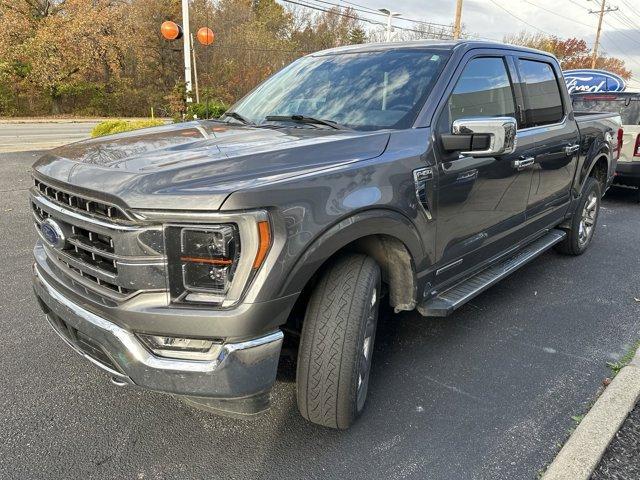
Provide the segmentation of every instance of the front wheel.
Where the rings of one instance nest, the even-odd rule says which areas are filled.
[[[379,266],[372,258],[361,254],[349,254],[336,259],[324,272],[310,298],[303,325],[298,356],[297,379],[297,403],[302,416],[314,423],[328,427],[343,429],[348,428],[363,410],[368,390],[370,368],[377,323],[381,280]]]
[[[571,225],[566,237],[556,248],[562,253],[573,255],[580,255],[588,248],[593,238],[600,208],[601,194],[600,184],[595,178],[589,177],[586,182],[581,196],[576,209],[571,219]]]

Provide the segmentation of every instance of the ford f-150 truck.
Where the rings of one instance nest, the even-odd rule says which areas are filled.
[[[496,42],[420,42],[348,46],[307,55],[275,74],[234,105],[221,119],[175,124],[80,142],[48,152],[34,164],[30,201],[38,234],[33,271],[34,292],[52,327],[71,348],[109,374],[116,385],[133,385],[180,396],[192,405],[232,415],[253,416],[268,408],[284,339],[297,347],[297,403],[304,418],[326,427],[347,428],[364,409],[380,303],[385,302],[397,312],[415,310],[425,317],[446,315],[552,246],[572,256],[584,253],[593,238],[601,197],[612,181],[622,133],[618,114],[574,115],[557,60],[545,53]]]

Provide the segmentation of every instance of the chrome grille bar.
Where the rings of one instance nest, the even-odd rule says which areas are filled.
[[[59,205],[69,209],[79,211],[93,216],[106,218],[112,221],[130,223],[131,219],[121,209],[116,206],[85,197],[74,194],[68,191],[51,186],[35,178],[34,183],[35,188],[48,198],[54,201]]]
[[[78,197],[63,190],[53,190],[36,180],[36,186],[31,189],[32,212],[36,229],[40,237],[47,260],[55,270],[62,274],[60,280],[78,290],[97,295],[103,304],[107,298],[120,303],[142,291],[166,290],[166,263],[161,224],[136,226],[123,224],[113,218],[118,207],[106,206],[102,216],[94,215],[101,207],[96,203],[78,203]],[[64,235],[64,247],[54,247],[48,243],[41,230],[42,224],[47,221],[55,223]],[[77,205],[83,205],[90,210],[85,213],[80,211]]]

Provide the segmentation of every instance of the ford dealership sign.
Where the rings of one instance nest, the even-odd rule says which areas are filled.
[[[617,92],[625,91],[626,85],[623,79],[617,75],[612,73],[600,70],[580,69],[582,70],[570,70],[564,71],[564,76],[566,84],[570,94],[577,93]]]

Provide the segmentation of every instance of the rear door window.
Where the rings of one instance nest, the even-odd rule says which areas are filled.
[[[467,64],[458,81],[448,101],[448,108],[451,122],[461,118],[486,117],[515,117],[515,103],[511,84],[505,63],[503,58],[493,57],[483,57],[473,59]]]
[[[519,59],[518,64],[521,77],[523,84],[525,100],[525,115],[527,127],[539,126],[558,123],[562,120],[564,113],[558,80],[551,64],[538,61]]]

